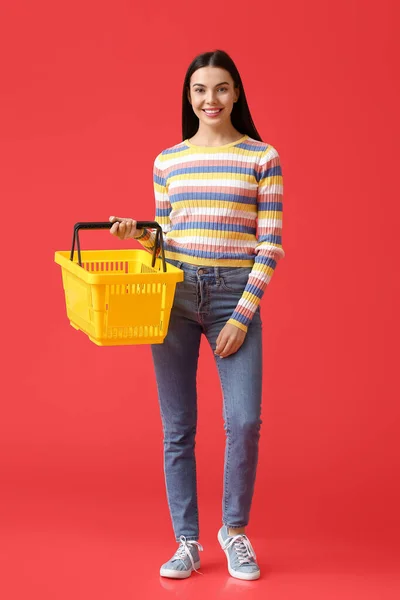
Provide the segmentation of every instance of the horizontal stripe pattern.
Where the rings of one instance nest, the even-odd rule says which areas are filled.
[[[236,144],[209,148],[189,145],[184,141],[162,151],[154,160],[153,177],[155,204],[155,219],[162,227],[166,258],[207,266],[252,266],[247,284],[229,321],[246,332],[279,260],[285,256],[282,243],[283,186],[282,171],[277,150],[269,144],[255,140],[245,135]],[[146,250],[152,251],[155,243],[155,230],[147,230],[144,236],[138,240]]]

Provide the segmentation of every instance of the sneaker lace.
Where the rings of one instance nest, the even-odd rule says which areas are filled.
[[[253,558],[254,562],[256,559],[256,555],[254,550],[249,540],[245,534],[239,534],[229,538],[224,545],[224,549],[228,549],[232,546],[235,551],[240,564],[250,563]]]
[[[185,536],[181,535],[179,539],[180,540],[180,544],[172,559],[173,560],[178,559],[182,560],[188,556],[191,562],[193,568],[198,574],[203,574],[195,568],[194,561],[191,552],[190,546],[196,545],[200,551],[204,551],[202,545],[198,542],[194,540],[186,540]]]

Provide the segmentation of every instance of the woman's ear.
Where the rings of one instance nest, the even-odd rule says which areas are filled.
[[[190,92],[188,88],[187,93],[187,97],[190,104],[191,104]]]

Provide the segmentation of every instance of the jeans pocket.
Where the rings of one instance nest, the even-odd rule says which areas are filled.
[[[221,286],[228,291],[238,293],[242,293],[246,286],[252,267],[237,267],[226,273],[220,274],[220,278]]]

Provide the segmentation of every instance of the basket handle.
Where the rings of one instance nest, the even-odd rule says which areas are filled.
[[[80,222],[75,224],[74,227],[70,260],[73,261],[75,248],[75,242],[76,242],[78,257],[78,263],[82,268],[81,254],[79,236],[79,229],[111,229],[114,223],[107,221],[105,222]],[[154,267],[156,259],[156,254],[158,246],[160,247],[163,267],[163,272],[167,271],[165,259],[162,229],[160,225],[155,221],[137,221],[136,226],[139,229],[148,228],[157,230],[156,235],[152,258],[152,262],[151,266]]]

